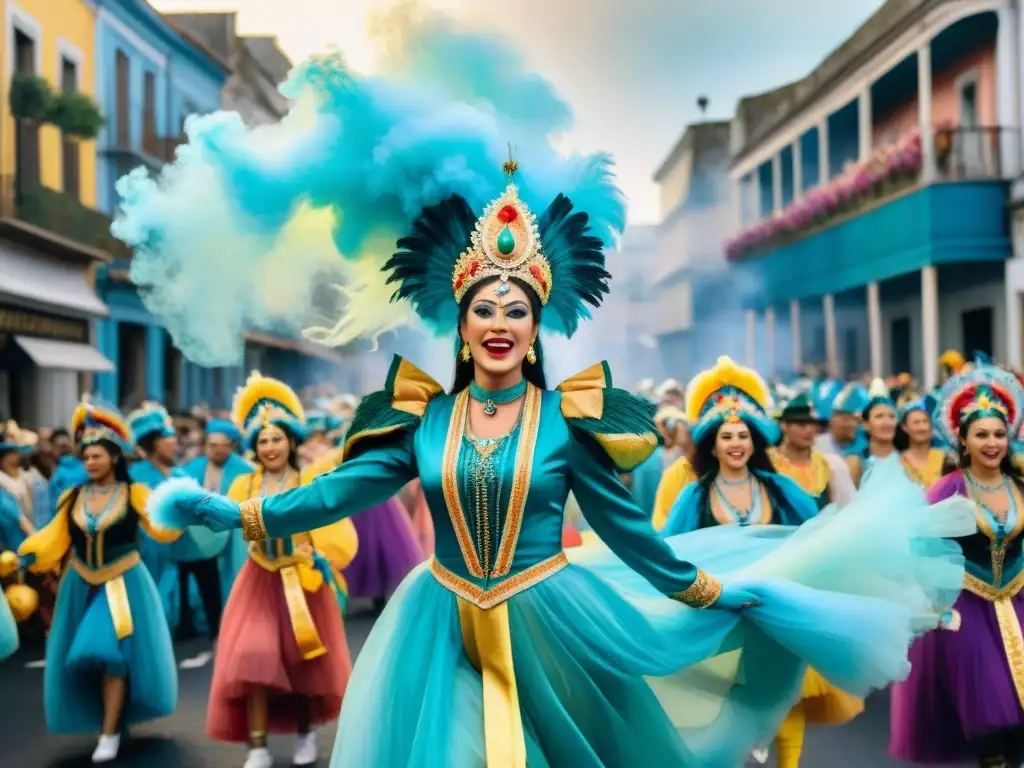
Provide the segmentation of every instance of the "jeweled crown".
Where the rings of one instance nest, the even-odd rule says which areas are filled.
[[[519,197],[517,188],[512,179],[519,165],[510,159],[503,167],[510,180],[502,195],[488,205],[479,219],[472,234],[470,247],[461,254],[454,267],[452,275],[452,285],[455,301],[459,303],[474,285],[486,279],[498,277],[503,284],[495,291],[500,295],[508,292],[507,282],[513,278],[523,281],[537,293],[542,305],[546,305],[551,294],[552,274],[550,263],[543,253],[536,217]]]

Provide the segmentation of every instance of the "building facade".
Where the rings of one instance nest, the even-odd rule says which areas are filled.
[[[97,198],[100,209],[112,216],[117,209],[116,181],[135,167],[144,166],[157,173],[164,164],[173,160],[175,148],[183,142],[185,124],[190,115],[210,113],[219,109],[222,89],[229,75],[229,64],[176,27],[143,0],[96,0],[95,46],[97,59],[96,76],[98,98],[108,119],[98,138]],[[128,276],[129,258],[121,258],[98,271],[97,287],[110,308],[110,316],[97,324],[98,347],[116,364],[116,370],[98,377],[98,392],[110,401],[131,409],[147,398],[164,402],[171,408],[184,409],[201,403],[225,408],[242,376],[241,367],[219,370],[204,369],[185,360],[172,344],[160,321],[148,312]]]
[[[95,5],[84,0],[4,0],[1,5],[5,22],[0,98],[0,418],[13,418],[31,428],[66,424],[82,393],[92,388],[94,374],[113,370],[112,362],[95,349],[93,321],[109,314],[94,287],[96,268],[112,261],[122,249],[109,233],[110,219],[96,209],[96,153],[94,137],[99,116],[95,99]]]
[[[728,257],[744,290],[746,361],[769,374],[819,363],[833,375],[913,373],[928,387],[936,382],[938,357],[944,348],[986,352],[1015,363],[1020,359],[1019,296],[1011,301],[1013,265],[1007,201],[1008,184],[1021,173],[1021,25],[1015,0],[891,0],[803,80],[742,102],[733,123],[733,153],[730,170],[735,204],[735,235],[727,244]]]
[[[731,130],[730,122],[703,122],[689,126],[656,173],[654,179],[660,190],[662,220],[657,229],[657,259],[652,272],[655,311],[652,325],[664,374],[684,382],[702,369],[713,365],[719,354],[742,355],[742,296],[724,258],[722,242],[732,232],[733,204],[728,174]]]

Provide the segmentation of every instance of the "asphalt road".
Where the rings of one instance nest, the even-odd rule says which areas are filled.
[[[0,665],[0,765],[4,768],[68,768],[91,765],[89,758],[96,742],[90,737],[60,737],[47,734],[43,718],[42,695],[42,669],[25,666],[42,654],[21,652]],[[123,745],[117,768],[241,768],[245,755],[244,747],[214,743],[205,738],[205,715],[212,665],[198,669],[180,671],[180,700],[175,716],[134,729],[130,740]],[[888,757],[888,697],[881,693],[869,701],[866,712],[851,724],[836,728],[812,728],[807,735],[802,765],[809,768],[886,768],[905,765]],[[368,615],[356,615],[347,622],[351,651],[357,655],[373,623]],[[271,738],[270,748],[278,758],[277,766],[290,766],[293,740],[285,737]],[[323,728],[319,734],[322,758],[319,766],[327,766],[335,728]],[[176,649],[179,660],[190,658],[205,648],[202,643],[185,643]]]

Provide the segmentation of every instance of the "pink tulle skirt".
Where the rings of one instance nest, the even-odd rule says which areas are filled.
[[[301,658],[292,629],[280,575],[264,570],[250,560],[242,568],[230,594],[222,620],[207,715],[207,736],[218,741],[247,742],[250,734],[247,712],[247,699],[252,691],[263,688],[268,690],[269,732],[295,733],[303,719],[303,709],[310,726],[315,726],[337,719],[352,667],[338,600],[332,590],[325,585],[316,593],[305,593],[310,612],[327,653],[310,661]]]

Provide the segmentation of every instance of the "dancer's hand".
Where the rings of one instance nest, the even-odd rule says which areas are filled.
[[[198,500],[195,509],[195,514],[200,524],[215,532],[231,531],[242,527],[239,504],[227,497],[215,494],[207,494]]]
[[[713,609],[719,609],[732,611],[736,612],[759,605],[759,602],[753,594],[746,590],[739,588],[724,587],[718,599],[709,607]]]
[[[180,530],[193,525],[203,526],[214,532],[221,532],[241,528],[239,505],[234,501],[204,489],[191,477],[169,479],[150,494],[147,507],[151,522],[157,527],[169,530]]]

